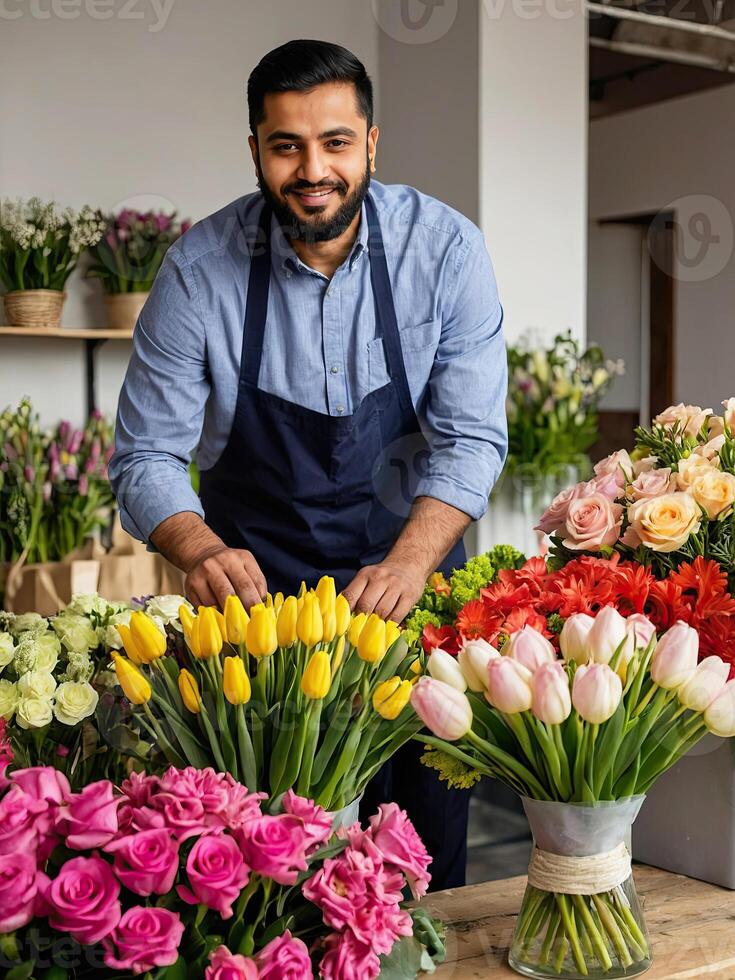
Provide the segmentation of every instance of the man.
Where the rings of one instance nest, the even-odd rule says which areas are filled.
[[[221,604],[233,592],[248,606],[277,589],[288,593],[331,573],[353,608],[401,621],[419,597],[428,575],[438,567],[448,571],[463,563],[462,533],[482,513],[505,456],[505,353],[501,330],[502,313],[489,260],[480,231],[458,212],[410,188],[373,183],[378,140],[370,80],[358,58],[339,46],[317,41],[293,41],[266,55],[249,78],[250,146],[261,192],[244,196],[195,225],[167,254],[136,328],[134,350],[120,400],[111,476],[126,530],[150,543],[186,573],[186,592],[194,604]],[[467,794],[447,793],[412,754],[398,785],[375,789],[407,805],[434,858],[434,888],[463,882]],[[186,468],[195,449],[201,475],[199,498],[190,485]]]

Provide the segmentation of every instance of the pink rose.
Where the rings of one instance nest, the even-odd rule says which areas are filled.
[[[618,473],[606,473],[596,476],[585,484],[578,496],[589,496],[595,493],[599,493],[613,501],[622,495],[622,489],[619,477],[620,470]]]
[[[650,470],[639,474],[633,482],[629,485],[628,494],[633,500],[652,499],[675,489],[676,479],[669,468]]]
[[[109,843],[104,849],[114,854],[114,870],[120,882],[135,894],[146,897],[155,894],[164,895],[172,889],[179,867],[179,855],[177,841],[173,840],[169,831],[165,829],[155,829],[136,833]]]
[[[613,475],[619,488],[623,487],[627,481],[633,470],[633,463],[627,450],[623,449],[615,452],[601,460],[594,467],[594,472],[597,477]]]
[[[289,814],[283,814],[278,816],[263,816],[246,824],[240,832],[240,844],[245,860],[253,871],[284,885],[293,885],[296,881],[299,872],[307,869],[306,855],[311,839],[305,830],[302,820]]]
[[[234,954],[223,944],[210,954],[210,964],[205,971],[204,980],[259,980],[260,975],[255,961],[240,954]]]
[[[570,503],[577,497],[584,484],[579,484],[562,490],[554,499],[542,516],[539,522],[534,529],[546,534],[551,535],[564,528]]]
[[[313,972],[307,947],[301,940],[293,937],[288,930],[268,944],[256,955],[256,961],[259,971],[260,980],[313,980]]]
[[[24,850],[35,855],[39,839],[36,822],[40,815],[45,818],[47,811],[47,803],[29,795],[18,786],[11,786],[0,801],[0,854],[13,854]]]
[[[319,965],[320,975],[325,980],[373,980],[379,976],[381,968],[380,961],[370,945],[359,942],[348,929],[343,933],[331,933],[325,940],[326,952]]]
[[[408,816],[396,803],[380,804],[378,814],[370,818],[370,836],[383,857],[384,864],[394,870],[398,870],[406,876],[414,898],[419,898],[426,893],[431,877],[427,870],[431,862],[431,858]]]
[[[159,785],[159,781],[158,777],[149,775],[142,773],[132,772],[128,778],[121,784],[121,791],[130,803],[137,807],[147,805],[157,790]]]
[[[606,497],[599,493],[575,499],[570,505],[565,526],[566,536],[563,540],[564,546],[570,550],[580,550],[599,551],[604,547],[611,547],[619,538],[622,521],[623,509],[621,505],[613,503]]]
[[[123,801],[122,797],[115,795],[113,785],[108,779],[86,785],[81,792],[68,795],[66,807],[60,808],[58,826],[69,849],[86,850],[103,846],[111,841],[118,832],[118,822],[117,809]]]
[[[63,773],[51,767],[42,767],[38,766],[14,771],[10,776],[11,780],[30,796],[50,804],[60,805],[70,793],[69,782]]]
[[[163,908],[135,906],[126,911],[120,919],[114,932],[104,940],[104,964],[110,968],[120,970],[130,970],[135,974],[144,973],[155,968],[173,965],[178,958],[178,949],[184,930],[184,926],[178,914]]]
[[[180,842],[210,831],[211,824],[200,800],[196,798],[181,798],[168,793],[158,793],[152,799],[150,804],[136,809],[132,817],[131,827],[139,830],[158,829],[169,829]]]
[[[283,811],[302,820],[305,833],[309,839],[308,848],[309,852],[329,840],[332,834],[332,816],[312,801],[296,795],[290,788],[284,795],[282,802]]]
[[[0,934],[12,932],[28,924],[33,917],[35,900],[37,891],[37,870],[35,853],[31,850],[20,850],[15,853],[0,855]]]
[[[99,942],[113,931],[120,920],[121,912],[119,899],[120,886],[108,864],[98,856],[86,857],[80,856],[69,860],[62,866],[56,878],[52,880],[39,872],[39,888],[51,926],[59,931],[68,933],[82,945]]]
[[[203,904],[219,913],[224,920],[233,915],[232,905],[248,881],[249,871],[234,839],[226,835],[207,835],[198,839],[187,858],[186,869],[191,889],[179,884],[177,891],[180,897],[189,904]]]

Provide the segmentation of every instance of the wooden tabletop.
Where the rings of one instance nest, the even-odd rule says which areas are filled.
[[[716,886],[642,865],[634,865],[634,874],[652,944],[653,964],[645,976],[647,980],[693,980],[704,977],[720,980],[735,980],[735,892]],[[433,975],[432,980],[507,980],[519,976],[507,966],[507,955],[526,882],[525,876],[427,895],[421,903],[447,924],[447,961]]]

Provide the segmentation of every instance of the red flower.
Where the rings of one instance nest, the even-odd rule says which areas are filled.
[[[423,629],[422,636],[422,643],[424,651],[429,654],[436,648],[442,649],[454,656],[456,656],[459,650],[460,638],[455,628],[450,625],[437,628],[431,624],[427,624]]]
[[[548,638],[552,635],[547,626],[546,617],[537,612],[530,606],[519,606],[512,611],[503,624],[502,632],[506,633],[510,635],[521,629],[527,625],[531,627]]]
[[[671,573],[669,579],[679,586],[693,608],[693,625],[697,626],[715,615],[732,615],[735,611],[735,600],[728,594],[727,576],[717,562],[699,556],[691,563],[683,563],[678,570]]]
[[[654,577],[646,567],[628,562],[620,564],[617,568],[613,587],[614,593],[614,603],[617,609],[624,615],[643,612],[651,587],[655,581]]]
[[[480,595],[489,609],[492,613],[506,615],[518,605],[525,604],[531,601],[532,595],[528,583],[519,584],[508,579],[496,581],[493,585],[480,589]]]
[[[494,610],[487,601],[479,599],[467,602],[457,616],[456,626],[463,638],[468,639],[475,639],[482,638],[490,642],[496,638],[503,622],[504,616],[499,610]]]
[[[729,679],[735,678],[735,618],[727,615],[718,615],[712,617],[703,623],[699,628],[700,647],[699,652],[700,659],[712,655],[717,655],[730,663],[730,670]]]
[[[690,624],[693,612],[690,604],[683,595],[681,587],[669,578],[659,581],[655,581],[651,586],[645,610],[646,614],[656,626],[658,632],[668,629],[679,619]]]

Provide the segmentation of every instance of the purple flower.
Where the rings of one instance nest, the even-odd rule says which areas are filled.
[[[35,470],[30,464],[26,464],[24,468],[24,477],[28,483],[35,481]]]
[[[83,432],[80,430],[76,430],[69,441],[68,448],[68,452],[73,455],[77,453],[82,445],[83,437]]]
[[[190,219],[186,219],[181,222],[181,235],[185,234],[191,227],[192,223]]]
[[[78,468],[76,464],[72,463],[64,467],[64,472],[67,479],[73,481],[78,478]]]
[[[42,492],[43,501],[47,504],[50,500],[52,495],[52,486],[50,482],[46,481],[43,485]]]
[[[79,478],[78,488],[80,496],[85,497],[88,495],[89,489],[89,480],[86,473]]]
[[[170,230],[172,223],[172,218],[164,213],[158,213],[160,214],[151,215],[154,225],[159,233],[163,233]]]

